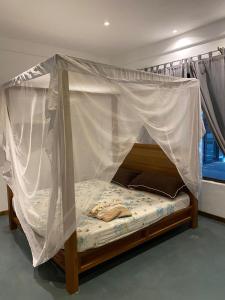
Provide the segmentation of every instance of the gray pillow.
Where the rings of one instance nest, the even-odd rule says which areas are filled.
[[[179,191],[180,191],[185,188],[185,184],[181,178],[182,177],[169,175],[162,172],[152,171],[148,171],[150,172],[143,172],[137,176],[129,183],[128,187],[149,192],[158,194],[172,198],[175,198]]]
[[[133,170],[132,170],[120,167],[117,171],[114,177],[113,176],[112,182],[123,186],[126,187],[128,187],[129,183],[141,172]]]

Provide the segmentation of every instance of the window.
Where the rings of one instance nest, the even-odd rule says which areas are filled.
[[[204,178],[219,181],[225,181],[225,157],[218,145],[205,117],[204,115],[203,118],[205,126],[206,132],[206,133],[203,138],[203,143],[202,147],[203,151],[203,168],[202,173]]]

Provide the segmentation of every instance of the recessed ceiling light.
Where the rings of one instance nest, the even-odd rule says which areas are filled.
[[[108,27],[110,24],[110,22],[109,21],[105,21],[104,24],[104,26]]]
[[[178,32],[175,28],[172,32],[174,33],[172,34],[176,34]]]

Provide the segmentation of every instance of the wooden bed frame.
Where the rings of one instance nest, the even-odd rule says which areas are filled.
[[[183,224],[189,224],[193,228],[197,228],[197,213],[198,209],[197,205],[197,201],[193,195],[188,191],[190,198],[190,206],[174,213],[149,226],[142,229],[128,236],[100,247],[81,252],[77,252],[77,237],[75,231],[66,242],[63,249],[58,252],[52,259],[57,265],[65,271],[66,279],[66,285],[67,291],[71,294],[79,290],[79,274],[96,266],[120,254],[141,244],[165,233]],[[178,177],[178,172],[175,166],[166,156],[159,146],[155,145],[151,145],[135,144],[121,166],[131,169],[143,171],[154,170],[163,171],[164,173],[171,174]],[[9,220],[10,229],[14,230],[20,225],[13,208],[12,202],[13,194],[9,187],[8,188]]]

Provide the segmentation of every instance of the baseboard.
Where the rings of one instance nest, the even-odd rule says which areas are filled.
[[[7,215],[8,215],[8,210],[4,211],[0,211],[0,216]]]
[[[198,211],[198,214],[204,216],[215,220],[218,221],[225,223],[225,218],[221,217],[208,213],[202,211]]]

